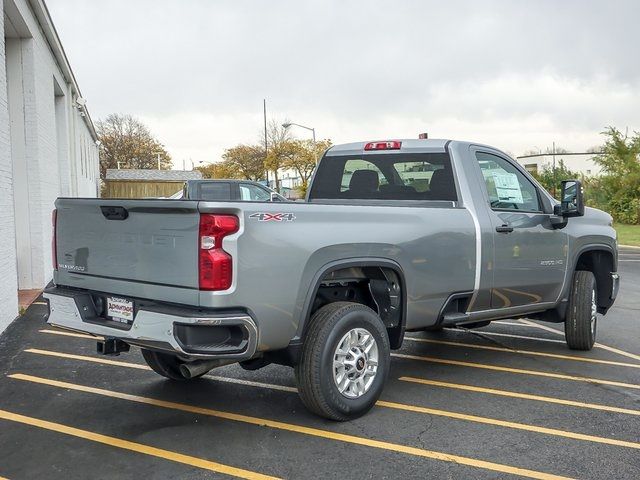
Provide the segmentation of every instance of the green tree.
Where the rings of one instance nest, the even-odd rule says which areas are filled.
[[[623,135],[617,128],[609,126],[602,134],[607,138],[600,154],[593,159],[600,166],[603,174],[600,178],[600,186],[606,201],[607,208],[617,222],[632,224],[640,224],[640,133],[636,132],[630,137],[626,131]]]
[[[289,140],[283,143],[283,155],[282,168],[292,169],[298,174],[301,179],[300,193],[304,196],[308,186],[308,182],[313,172],[320,157],[332,144],[331,140],[327,139],[315,142],[312,140]]]
[[[237,178],[241,178],[249,180],[259,180],[264,178],[265,174],[265,155],[263,147],[256,145],[247,145],[241,144],[234,147],[227,149],[223,155],[223,162],[229,169],[237,171]]]
[[[548,164],[543,167],[541,171],[533,174],[546,190],[558,199],[560,193],[561,183],[562,180],[580,178],[579,174],[567,168],[563,161],[560,159],[554,168],[552,165]]]
[[[196,167],[196,170],[200,171],[205,179],[241,179],[242,177],[238,176],[239,174],[238,170],[233,167],[226,162],[222,161]]]
[[[170,169],[172,165],[171,157],[159,140],[154,137],[146,125],[131,115],[111,114],[96,123],[96,129],[100,142],[100,170],[101,178],[105,178],[107,169],[123,168],[140,169],[158,169],[158,158],[161,169]]]

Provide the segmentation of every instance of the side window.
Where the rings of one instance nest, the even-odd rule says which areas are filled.
[[[270,194],[265,190],[261,188],[254,185],[248,184],[240,184],[240,196],[242,201],[270,201]]]
[[[218,200],[227,201],[231,200],[231,187],[229,183],[225,182],[206,182],[199,186],[200,199],[205,200],[214,201]]]
[[[357,159],[350,159],[345,162],[341,183],[340,192],[359,192],[372,194],[378,191],[379,186],[387,183],[386,179],[378,167],[369,161]]]
[[[492,209],[509,210],[538,211],[542,210],[536,188],[530,180],[508,161],[499,156],[483,152],[477,152],[476,156],[484,178]]]

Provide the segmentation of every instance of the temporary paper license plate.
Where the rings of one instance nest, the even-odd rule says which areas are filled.
[[[115,321],[132,324],[134,317],[134,305],[133,301],[118,297],[107,297],[107,315]]]

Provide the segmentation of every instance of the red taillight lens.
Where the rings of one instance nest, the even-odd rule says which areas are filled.
[[[199,290],[225,290],[231,287],[232,281],[232,257],[222,249],[223,238],[238,231],[239,225],[238,219],[235,215],[201,214],[199,226]]]
[[[56,270],[58,269],[57,262],[57,238],[56,240],[57,234],[57,209],[52,210],[52,238],[51,243],[52,259],[53,269]]]
[[[397,150],[401,148],[402,141],[380,141],[378,142],[371,142],[366,144],[364,148],[365,151],[374,150]]]

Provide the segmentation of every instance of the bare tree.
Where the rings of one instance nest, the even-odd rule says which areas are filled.
[[[266,156],[264,164],[267,169],[274,172],[275,186],[278,192],[280,187],[279,183],[278,171],[282,166],[287,157],[287,142],[292,139],[288,130],[281,124],[288,123],[287,120],[279,121],[273,119],[268,122],[267,129],[267,134],[268,152]]]
[[[170,169],[172,165],[171,157],[162,144],[152,134],[146,125],[131,115],[111,114],[103,120],[96,122],[96,128],[100,142],[100,170],[101,178],[105,177],[107,168],[116,168],[120,166],[125,168],[152,169],[158,168],[158,158],[161,169]]]

